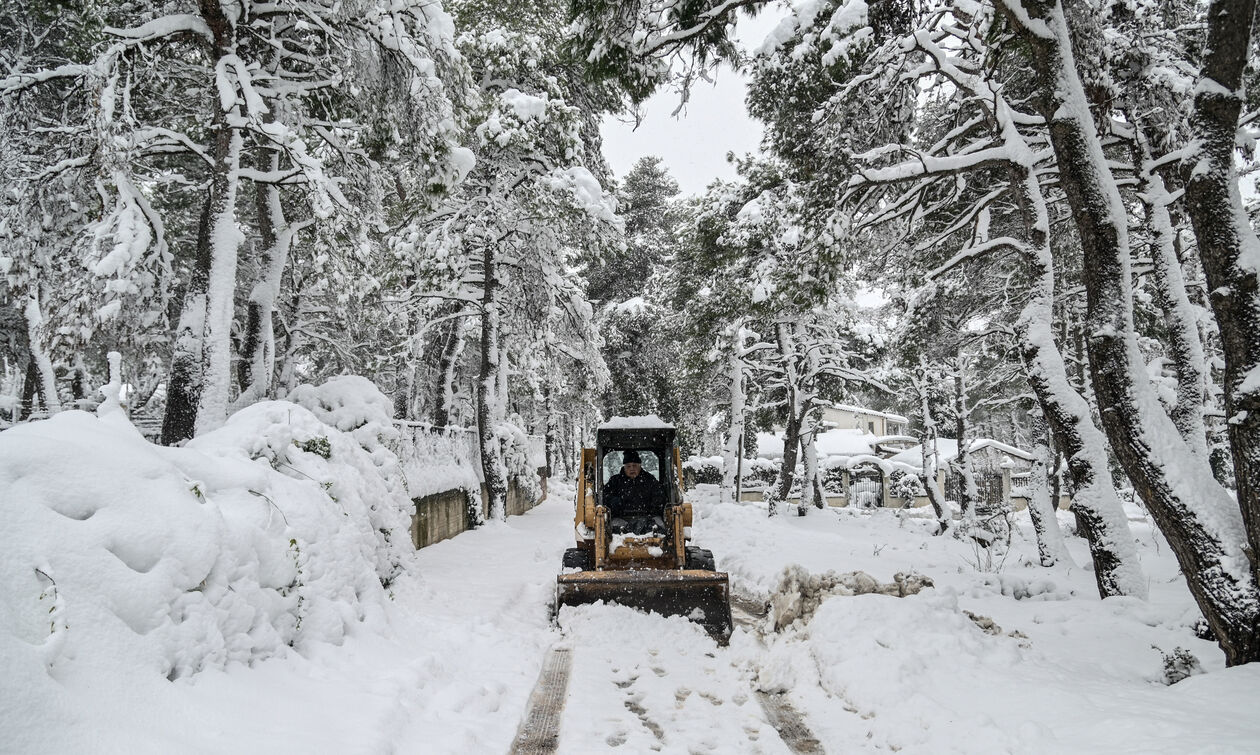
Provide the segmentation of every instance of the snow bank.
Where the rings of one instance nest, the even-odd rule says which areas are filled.
[[[153,446],[125,421],[74,411],[0,433],[0,627],[0,656],[9,675],[5,688],[24,690],[32,706],[52,703],[49,683],[82,676],[103,683],[136,675],[173,679],[233,663],[249,663],[321,643],[340,643],[356,625],[379,618],[389,584],[413,555],[407,538],[409,506],[393,454],[383,445],[390,432],[387,400],[366,381],[344,378],[298,391],[293,402],[264,402],[237,413],[222,427],[178,449]]]
[[[781,630],[796,622],[807,622],[827,598],[838,595],[847,596],[870,594],[880,594],[895,597],[903,597],[916,594],[926,587],[933,587],[933,582],[930,578],[913,573],[896,573],[891,583],[882,583],[867,573],[860,571],[841,574],[831,571],[814,575],[795,563],[785,568],[779,584],[771,597],[770,606],[774,629]]]

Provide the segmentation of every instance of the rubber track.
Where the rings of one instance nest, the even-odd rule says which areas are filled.
[[[541,755],[554,753],[558,747],[560,718],[564,707],[572,663],[570,648],[554,647],[548,651],[538,680],[531,695],[526,712],[510,751],[511,755]]]

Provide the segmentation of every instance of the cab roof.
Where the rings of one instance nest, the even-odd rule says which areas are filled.
[[[644,416],[614,417],[599,425],[597,430],[649,429],[654,430],[661,429],[674,430],[675,426],[662,420],[657,415],[642,415]]]
[[[632,417],[615,417],[600,425],[596,431],[596,445],[602,451],[608,449],[665,449],[675,446],[676,430],[673,424],[665,422],[655,415]]]

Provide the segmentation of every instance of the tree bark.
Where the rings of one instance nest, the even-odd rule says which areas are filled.
[[[965,362],[960,352],[956,359],[956,369],[954,377],[954,399],[955,433],[957,441],[957,453],[951,464],[960,480],[959,491],[963,530],[970,530],[976,523],[976,507],[978,491],[970,461],[970,445],[967,402],[965,382]]]
[[[730,421],[724,453],[723,478],[721,492],[722,500],[736,500],[737,478],[741,464],[740,451],[745,428],[746,396],[743,383],[744,379],[745,365],[743,323],[742,319],[731,325],[731,338],[727,369]]]
[[[199,226],[197,255],[180,318],[168,384],[168,403],[163,425],[162,442],[167,445],[183,441],[197,433],[219,426],[226,416],[231,360],[230,328],[233,315],[237,253],[241,238],[236,222],[236,197],[243,139],[233,123],[239,116],[239,105],[224,103],[222,97],[216,97],[211,139],[212,166],[208,194]],[[199,0],[199,11],[215,37],[211,56],[218,66],[235,51],[234,31],[220,4],[207,0]]]
[[[56,378],[50,355],[46,346],[44,337],[45,325],[40,301],[38,284],[34,284],[28,296],[25,311],[25,318],[28,329],[28,342],[30,362],[34,367],[34,374],[37,390],[46,413],[50,415],[60,411],[61,407],[56,385]]]
[[[1050,447],[1049,426],[1043,413],[1035,409],[1032,413],[1033,447],[1034,460],[1029,479],[1029,512],[1037,541],[1040,564],[1045,567],[1051,567],[1064,562],[1071,563],[1057,517],[1057,500],[1052,500],[1049,481],[1052,456]]]
[[[256,213],[261,244],[264,251],[256,280],[249,297],[246,325],[238,378],[242,392],[236,403],[240,407],[266,398],[272,393],[276,359],[275,337],[273,320],[282,280],[294,237],[310,221],[291,226],[284,215],[279,188],[272,183],[257,183],[255,197]],[[275,174],[280,168],[280,155],[278,147],[266,151],[260,160],[260,171]]]
[[[810,506],[823,508],[824,502],[820,497],[820,478],[816,442],[818,422],[817,405],[811,402],[803,409],[800,438],[803,472],[801,483],[801,495],[798,504],[798,516],[805,516]]]
[[[779,504],[787,500],[794,482],[802,416],[795,358],[795,352],[791,323],[779,321],[776,325],[780,355],[784,366],[785,384],[788,397],[788,418],[784,433],[782,465],[767,499],[769,516],[776,515]]]
[[[1208,380],[1208,371],[1195,308],[1190,301],[1177,249],[1177,232],[1172,213],[1173,199],[1166,188],[1164,178],[1152,169],[1149,150],[1142,130],[1137,128],[1137,145],[1134,149],[1140,183],[1140,195],[1145,208],[1148,230],[1151,235],[1150,254],[1156,299],[1163,313],[1169,340],[1168,348],[1177,376],[1176,400],[1170,410],[1170,416],[1182,437],[1196,456],[1207,461],[1209,457],[1204,411]]]
[[[1242,206],[1233,160],[1243,92],[1243,74],[1249,55],[1256,0],[1214,0],[1209,4],[1207,44],[1195,94],[1192,127],[1196,148],[1186,162],[1185,202],[1195,233],[1224,355],[1224,395],[1229,441],[1233,457],[1237,496],[1250,547],[1248,553],[1253,581],[1260,581],[1260,402],[1260,242]]]
[[[477,418],[479,446],[484,482],[487,490],[490,519],[505,521],[507,516],[506,506],[507,484],[500,443],[496,431],[500,412],[497,407],[504,397],[498,395],[497,386],[500,370],[498,282],[496,278],[494,246],[488,243],[483,248],[483,291],[480,346],[481,358],[477,384]]]
[[[465,344],[465,317],[456,317],[451,324],[451,330],[445,343],[439,363],[437,394],[439,398],[434,410],[434,424],[439,427],[445,427],[450,424],[454,408],[455,394],[455,378],[459,363]]]
[[[241,134],[229,125],[232,116],[224,113],[215,141],[210,218],[211,228],[210,249],[211,253],[201,351],[203,382],[198,399],[195,433],[202,433],[219,427],[226,419],[231,385],[231,328],[234,311],[239,246],[243,239],[237,225],[237,196],[239,185],[238,177],[243,141]]]
[[[207,195],[198,226],[197,251],[176,329],[172,359],[167,384],[167,397],[160,441],[164,445],[173,445],[193,437],[203,378],[201,353],[202,349],[201,335],[205,316],[206,296],[210,267],[209,216],[211,201]]]
[[[1135,543],[1109,470],[1106,438],[1094,423],[1088,402],[1072,387],[1067,368],[1052,332],[1055,283],[1053,255],[1049,245],[1049,220],[1047,206],[1032,165],[1011,166],[1012,184],[1023,217],[1027,239],[1026,260],[1031,269],[1030,298],[1016,326],[1028,380],[1056,443],[1067,458],[1072,504],[1079,528],[1089,544],[1099,597],[1125,595],[1145,598],[1149,590],[1138,559]],[[1056,495],[1047,514],[1052,517],[1059,501]]]
[[[1129,249],[1125,208],[1089,116],[1088,104],[1074,64],[1062,8],[1058,0],[1003,0],[1008,20],[1027,50],[1037,92],[1037,106],[1049,125],[1050,138],[1058,162],[1060,184],[1066,194],[1082,246],[1087,309],[1088,350],[1092,381],[1110,446],[1176,554],[1190,589],[1232,666],[1260,659],[1260,593],[1239,545],[1246,540],[1235,500],[1214,481],[1210,469],[1195,459],[1158,402],[1146,376],[1133,325]]]
[[[947,509],[938,486],[937,459],[937,432],[935,419],[931,409],[928,384],[930,379],[925,365],[921,359],[920,366],[920,374],[912,378],[919,402],[923,425],[923,432],[921,440],[922,458],[920,477],[928,499],[936,515],[938,523],[938,535],[944,534],[949,528],[952,522],[952,513]]]

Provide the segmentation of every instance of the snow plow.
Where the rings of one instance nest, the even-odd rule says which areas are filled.
[[[716,571],[712,552],[689,544],[693,507],[682,498],[682,470],[675,428],[655,417],[615,418],[596,429],[596,447],[583,449],[576,496],[575,525],[576,546],[564,552],[563,571],[557,578],[556,608],[606,601],[664,615],[682,615],[697,623],[722,644],[726,642],[732,630],[728,574]]]

